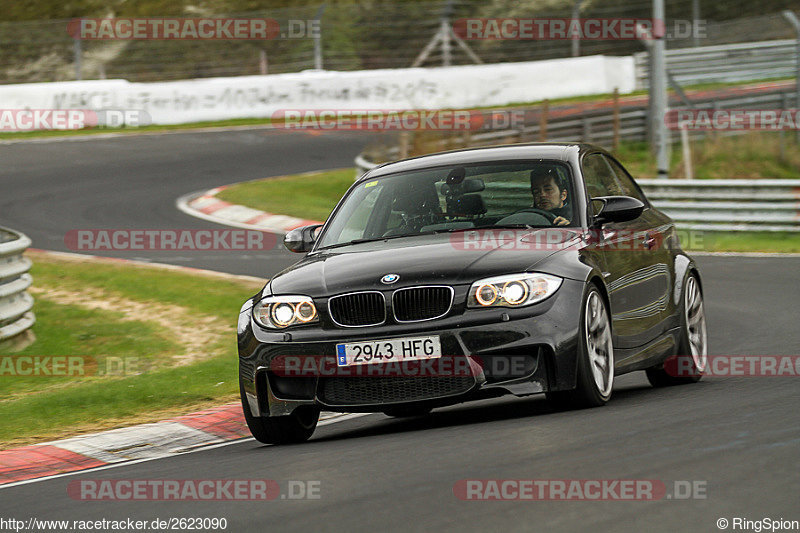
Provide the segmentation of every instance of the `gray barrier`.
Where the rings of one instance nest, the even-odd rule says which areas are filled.
[[[29,272],[32,262],[23,256],[24,251],[30,246],[31,240],[23,234],[6,228],[0,228],[0,343],[23,333],[36,323],[33,311],[33,298],[25,291],[32,284],[32,278]]]

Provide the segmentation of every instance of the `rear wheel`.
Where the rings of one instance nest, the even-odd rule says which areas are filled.
[[[668,372],[663,365],[645,370],[650,383],[656,387],[693,383],[701,379],[706,369],[707,363],[707,332],[702,293],[695,274],[690,274],[687,278],[681,309],[681,324],[677,354],[675,358],[668,363],[672,372]]]
[[[253,437],[260,442],[267,444],[284,444],[305,442],[312,436],[318,423],[320,412],[319,408],[312,406],[302,406],[294,410],[291,415],[274,417],[253,417],[242,385],[240,382],[240,393],[245,420]]]
[[[576,388],[568,391],[555,391],[547,393],[547,397],[557,408],[578,408],[602,406],[610,399],[614,380],[614,356],[611,329],[611,318],[606,304],[596,285],[590,285],[583,302],[581,317],[580,338],[578,343]]]

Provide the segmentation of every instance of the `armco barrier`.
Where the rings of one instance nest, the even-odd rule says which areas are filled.
[[[800,232],[800,180],[789,179],[781,180],[696,179],[692,180],[637,180],[650,201],[669,216],[682,228],[706,231],[779,231]],[[359,155],[355,160],[357,177],[378,165]]]
[[[637,180],[652,203],[683,227],[708,231],[783,231],[800,232],[800,180],[757,180],[719,179],[711,180],[697,179],[693,180]]]
[[[690,85],[703,83],[732,82],[794,77],[796,72],[796,41],[792,39],[742,43],[666,50],[667,69],[680,85]],[[635,53],[637,89],[646,89],[648,85],[648,52]]]
[[[29,329],[35,322],[35,317],[32,311],[33,305],[33,298],[25,291],[32,284],[32,278],[29,272],[32,262],[23,256],[23,252],[31,245],[31,240],[23,234],[6,228],[0,228],[0,342],[13,338]]]

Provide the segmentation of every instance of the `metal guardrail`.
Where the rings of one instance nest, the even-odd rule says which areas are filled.
[[[615,119],[613,107],[609,106],[604,108],[587,110],[581,113],[549,118],[546,127],[546,139],[551,142],[573,142],[577,140],[609,147],[613,144]],[[787,86],[750,94],[732,94],[710,98],[692,97],[691,109],[723,110],[728,109],[792,109],[794,100],[794,87]],[[646,142],[648,133],[648,114],[647,103],[636,105],[621,105],[619,113],[619,140]],[[473,146],[487,145],[508,142],[527,142],[540,140],[540,123],[535,121],[515,130],[502,130],[472,135],[471,140]],[[679,110],[689,107],[674,100],[669,108]],[[673,142],[680,141],[680,133],[677,129],[670,132]],[[689,132],[692,137],[706,136],[708,132],[698,130]],[[722,131],[723,135],[742,133],[735,131]],[[526,110],[535,115],[535,109]]]
[[[709,180],[698,179],[694,180],[637,180],[652,203],[669,216],[681,227],[706,231],[774,231],[800,232],[800,180],[727,180],[721,179]]]
[[[680,85],[723,82],[735,82],[794,77],[796,72],[796,41],[792,39],[779,40],[666,50],[667,70]],[[648,89],[648,52],[634,53],[636,83],[637,89]]]
[[[648,111],[646,103],[631,104],[623,102],[616,119],[613,106],[589,109],[578,112],[566,113],[556,110],[547,118],[545,135],[547,142],[585,142],[611,148],[615,137],[615,124],[618,124],[618,139],[624,141],[645,142],[648,135]],[[714,110],[737,109],[793,109],[795,94],[793,85],[784,84],[750,93],[735,92],[725,95],[703,96],[691,95],[691,108]],[[476,147],[525,142],[542,141],[540,114],[541,107],[515,108],[526,117],[526,122],[521,127],[482,132],[470,135],[464,146]],[[395,145],[380,157],[385,160],[397,159],[401,151]],[[448,148],[448,139],[440,139],[432,152]],[[706,131],[692,130],[688,133],[692,137],[704,137],[710,133]],[[671,109],[686,109],[687,105],[677,100],[671,103]],[[680,131],[670,130],[672,142],[680,142]],[[744,130],[716,132],[722,135],[744,134]],[[356,162],[357,166],[365,168],[359,175],[369,168]],[[486,114],[494,112],[487,109]]]
[[[741,231],[800,232],[800,180],[751,180],[698,179],[694,180],[637,180],[650,201],[669,216],[682,228],[704,231]],[[378,165],[370,162],[360,155],[355,161],[358,176]]]
[[[32,283],[32,276],[28,273],[32,264],[30,260],[23,257],[23,253],[31,244],[31,240],[23,234],[6,228],[0,228],[0,341],[8,340],[28,330],[35,322],[35,317],[32,311],[33,305],[33,298],[25,291]]]

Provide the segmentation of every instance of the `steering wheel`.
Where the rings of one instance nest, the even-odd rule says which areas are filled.
[[[529,212],[538,214],[544,217],[552,224],[553,224],[558,215],[555,214],[550,211],[538,208],[526,208],[521,210],[520,210],[515,213],[525,213]]]

